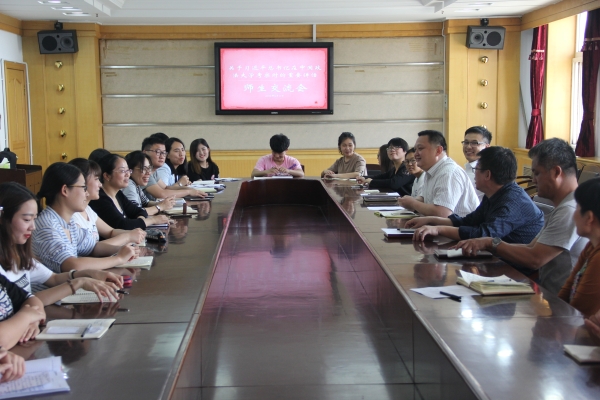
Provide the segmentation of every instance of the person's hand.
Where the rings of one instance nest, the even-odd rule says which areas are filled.
[[[207,196],[207,194],[203,191],[196,189],[191,189],[190,192],[190,196],[195,197],[199,197],[203,198]]]
[[[410,196],[404,196],[399,198],[398,199],[397,204],[407,209],[415,211],[414,210],[414,205],[418,200]]]
[[[473,257],[477,255],[478,251],[486,250],[492,247],[492,238],[487,237],[483,238],[470,239],[459,242],[454,246],[449,249],[463,249],[463,255],[469,257]]]
[[[86,277],[82,277],[71,280],[75,288],[81,288],[88,291],[94,292],[98,297],[101,303],[103,302],[103,297],[107,297],[109,299],[113,299],[118,300],[118,296],[115,291],[119,288],[117,285],[111,282],[106,282],[91,278]]]
[[[128,240],[128,242],[130,242],[138,244],[142,243],[145,239],[146,235],[146,233],[143,229],[139,228],[136,228],[126,233]]]
[[[438,236],[439,232],[438,231],[438,227],[434,226],[425,225],[415,230],[414,234],[413,235],[413,240],[416,241],[424,241],[426,236],[429,235],[434,236]]]
[[[175,204],[175,198],[174,196],[171,196],[167,197],[157,204],[160,209],[163,210],[168,210],[173,208]]]
[[[191,183],[189,179],[186,175],[184,175],[176,182],[181,186],[189,186]]]
[[[123,279],[118,271],[112,272],[104,270],[83,270],[79,272],[81,276],[85,276],[93,279],[105,282],[111,282],[119,288],[123,288]]]
[[[147,217],[146,220],[146,225],[165,224],[169,223],[169,217],[165,215],[152,215],[154,216]]]
[[[590,333],[600,339],[600,309],[599,311],[592,315],[587,319],[586,318],[584,322]]]
[[[2,375],[2,379],[0,379],[0,383],[2,383],[18,379],[22,377],[25,372],[25,361],[22,357],[12,353],[6,350],[0,350],[0,372]]]
[[[427,217],[416,217],[406,222],[406,223],[404,227],[407,229],[414,229],[418,228],[427,224]]]
[[[336,174],[334,173],[336,172],[334,172],[330,170],[325,170],[324,169],[323,174],[326,177],[330,177]]]
[[[38,324],[44,322],[46,317],[45,311],[37,306],[32,306],[28,304],[24,304],[19,310],[18,313],[25,315],[28,319],[28,323],[34,323]]]
[[[131,246],[129,243],[121,248],[117,254],[117,257],[123,262],[121,263],[126,263],[136,258],[136,249],[139,253],[139,249],[137,249],[137,246]]]

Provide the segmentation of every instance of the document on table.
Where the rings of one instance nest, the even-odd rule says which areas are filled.
[[[73,304],[95,303],[99,303],[100,301],[96,293],[82,289],[78,289],[74,294],[66,297],[61,300],[62,303]],[[117,299],[104,296],[102,296],[102,302],[109,303],[118,301]]]
[[[65,379],[62,369],[61,357],[50,357],[48,358],[27,361],[25,362],[26,372],[24,376],[17,380],[0,384],[0,399],[5,399],[36,395],[40,395],[50,393],[71,391]]]
[[[391,196],[399,197],[400,195],[399,193],[395,192],[392,192],[388,193],[379,193],[379,195],[384,196],[384,195]],[[369,196],[373,194],[371,193],[369,193],[365,192],[360,194],[362,196]]]
[[[391,211],[404,210],[405,208],[401,206],[371,206],[367,207],[368,210],[377,211]]]
[[[442,291],[456,296],[463,297],[479,295],[480,294],[466,287],[459,285],[454,285],[450,286],[433,287],[417,288],[410,289],[410,290],[425,296],[434,299],[447,298],[450,297],[439,293]]]

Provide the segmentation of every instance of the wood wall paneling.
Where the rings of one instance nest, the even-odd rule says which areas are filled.
[[[492,144],[495,144],[496,138],[496,114],[498,109],[497,104],[498,76],[498,50],[482,49],[468,49],[468,68],[467,72],[468,78],[467,91],[468,89],[468,108],[467,125],[465,129],[472,126],[484,126],[494,134]],[[482,79],[488,81],[487,87],[481,84]],[[487,58],[487,62],[482,62],[483,58]],[[485,103],[488,108],[483,108]]]
[[[445,116],[445,134],[448,146],[448,155],[460,163],[463,158],[461,141],[463,140],[465,131],[468,123],[468,87],[469,81],[468,70],[469,62],[468,53],[469,49],[465,46],[466,34],[459,33],[446,35],[446,82],[447,104]]]
[[[533,28],[579,14],[580,13],[600,8],[600,0],[563,0],[526,14],[522,18],[521,30],[525,30]]]
[[[519,101],[520,79],[520,66],[519,51],[521,44],[521,35],[519,31],[507,31],[505,38],[505,50],[498,51],[497,96],[497,107],[496,130],[493,134],[495,138],[495,144],[513,149],[518,146]]]
[[[576,29],[577,17],[573,16],[548,24],[548,45],[546,53],[546,83],[545,87],[543,121],[545,138],[557,137],[570,142],[571,116],[572,61],[575,55]]]
[[[0,14],[0,30],[2,30],[13,33],[17,35],[23,35],[22,26],[22,22],[15,18],[2,14]]]

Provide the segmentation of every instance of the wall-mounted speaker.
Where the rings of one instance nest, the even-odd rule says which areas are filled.
[[[41,54],[51,54],[72,53],[76,53],[78,50],[77,36],[75,30],[57,30],[53,31],[41,31],[37,33],[38,37],[39,49]]]
[[[495,49],[499,50],[503,49],[506,29],[504,27],[490,26],[468,26],[466,46],[469,48],[484,49]]]

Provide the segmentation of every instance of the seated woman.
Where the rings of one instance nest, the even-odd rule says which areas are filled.
[[[357,177],[357,183],[368,185],[371,188],[380,188],[391,189],[397,192],[402,196],[411,194],[412,190],[412,185],[415,178],[408,171],[404,163],[408,146],[407,142],[400,138],[393,138],[388,142],[387,153],[394,167],[385,172],[371,178]]]
[[[252,177],[292,176],[295,177],[305,177],[300,162],[296,159],[286,154],[287,151],[290,145],[290,139],[286,136],[282,134],[278,134],[270,137],[270,146],[272,153],[259,158],[251,174]]]
[[[199,180],[213,180],[219,177],[219,167],[211,160],[210,148],[206,140],[202,138],[192,141],[190,148],[190,161],[188,165],[188,176],[191,182]]]
[[[45,321],[46,317],[42,302],[34,296],[28,293],[10,281],[4,276],[0,274],[0,348],[9,349],[13,347],[18,343],[26,342],[31,339],[35,338],[39,332],[39,324]]]
[[[80,228],[75,222],[73,215],[86,209],[88,195],[84,177],[77,167],[64,163],[59,162],[51,165],[45,170],[39,194],[38,199],[46,198],[46,207],[38,216],[32,236],[32,245],[34,254],[43,264],[56,273],[74,270],[93,269],[107,269],[123,264],[136,257],[140,249],[129,244],[120,248],[112,245],[99,242],[86,230]]]
[[[86,270],[66,272],[58,274],[54,273],[33,258],[30,236],[35,229],[35,220],[37,216],[38,206],[37,199],[26,187],[14,182],[0,184],[0,207],[4,208],[0,220],[0,273],[28,293],[32,293],[32,286],[44,285],[51,288],[36,293],[36,297],[41,300],[44,305],[52,304],[71,294],[80,288],[95,292],[101,301],[103,296],[116,298],[115,290],[122,287],[122,278],[110,272],[95,270]]]
[[[154,215],[162,211],[172,209],[175,203],[174,195],[161,201],[150,201],[143,191],[142,187],[147,187],[152,171],[151,161],[150,157],[141,151],[135,151],[126,155],[125,159],[129,168],[132,172],[127,187],[122,190],[127,199],[139,207],[143,207],[148,215]]]
[[[187,175],[188,164],[187,161],[185,147],[183,143],[179,138],[171,137],[165,141],[165,146],[167,154],[167,158],[165,164],[169,168],[170,174],[164,175],[160,175],[165,183],[167,188],[172,189],[176,189],[182,187],[189,186],[191,182]]]
[[[157,215],[149,216],[145,210],[128,200],[121,190],[128,187],[130,178],[131,172],[124,158],[115,154],[111,154],[100,159],[100,167],[102,171],[102,176],[101,180],[103,185],[99,192],[99,199],[90,201],[89,205],[107,224],[115,228],[120,229],[131,230],[137,228],[146,229],[148,225],[168,223],[168,217],[164,215]]]
[[[405,159],[405,164],[410,174],[415,177],[412,188],[411,195],[413,197],[423,196],[422,192],[424,172],[417,164],[415,156],[415,149],[411,147],[406,154]]]
[[[596,178],[584,182],[575,190],[574,195],[577,204],[577,208],[573,215],[578,235],[589,239],[588,243],[581,253],[579,258],[569,277],[558,294],[560,298],[569,303],[587,317],[590,318],[600,310],[600,179]]]
[[[384,173],[390,170],[393,166],[387,152],[388,144],[383,144],[385,145],[380,146],[377,156],[378,163],[380,166],[380,173]],[[379,174],[375,174],[374,176],[378,175]]]
[[[343,132],[338,139],[338,150],[343,156],[327,169],[321,173],[321,177],[332,178],[356,178],[359,176],[366,176],[367,174],[365,159],[354,151],[356,144],[355,138],[353,134],[349,132]]]
[[[103,221],[89,206],[89,201],[99,199],[99,192],[102,185],[100,181],[101,170],[99,166],[96,162],[82,158],[75,158],[68,163],[79,168],[85,178],[89,196],[87,200],[88,205],[84,211],[74,214],[75,221],[81,228],[89,231],[92,236],[98,241],[103,238],[105,243],[111,244],[117,246],[122,246],[129,243],[134,243],[139,244],[144,241],[146,234],[144,230],[137,228],[134,230],[128,230],[114,229]]]

